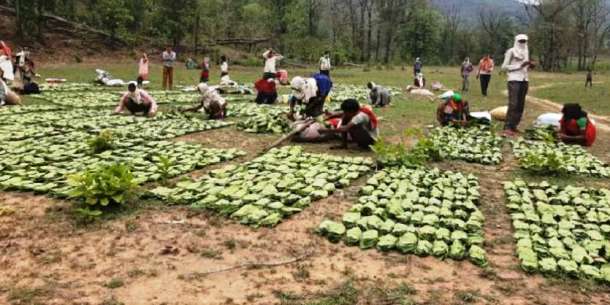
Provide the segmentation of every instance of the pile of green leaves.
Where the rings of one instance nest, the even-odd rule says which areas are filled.
[[[112,131],[108,130],[102,130],[98,135],[93,137],[88,141],[88,145],[91,147],[91,151],[95,154],[97,154],[114,148],[114,140]]]
[[[355,99],[362,103],[363,102],[369,102],[369,96],[370,90],[364,85],[360,86],[352,85],[334,85],[330,95],[332,100],[340,102],[349,99]],[[386,87],[390,92],[392,96],[400,95],[402,91],[400,88],[394,87]]]
[[[514,155],[519,159],[520,167],[527,171],[537,174],[574,174],[598,177],[610,177],[610,168],[605,164],[581,147],[576,145],[567,145],[563,143],[552,143],[520,139],[512,142]]]
[[[543,127],[534,127],[526,129],[523,137],[527,140],[537,141],[541,141],[549,143],[556,143],[558,138],[557,132],[554,126],[551,125]]]
[[[524,270],[531,272],[538,272],[550,275],[563,275],[596,280],[610,283],[610,189],[595,189],[570,186],[562,187],[545,182],[539,183],[527,183],[521,180],[511,181],[504,184],[507,201],[507,205],[510,211],[515,232],[514,236],[517,241],[517,255]]]
[[[286,112],[284,109],[274,108],[270,108],[265,111],[259,111],[254,115],[239,121],[236,126],[238,128],[250,133],[270,133],[277,134],[284,133],[290,130],[290,124],[286,116]]]
[[[422,131],[418,129],[407,129],[405,132],[405,136],[410,137],[415,137],[417,141],[416,145],[409,150],[404,143],[390,143],[381,137],[372,147],[372,149],[375,154],[378,164],[385,167],[402,166],[410,168],[414,168],[423,166],[429,161],[438,161],[441,159],[439,150],[429,138],[425,137]]]
[[[472,175],[465,176],[461,173],[443,172],[437,169],[425,170],[398,168],[390,168],[376,173],[361,190],[360,199],[343,215],[341,223],[325,219],[320,225],[318,231],[334,242],[342,240],[348,245],[354,245],[364,249],[376,247],[380,251],[396,250],[402,253],[424,256],[432,255],[440,258],[467,259],[479,266],[487,266],[487,260],[483,245],[484,241],[483,228],[485,218],[477,206],[480,198],[478,180]]]
[[[494,134],[488,126],[483,126],[479,125],[467,128],[447,127],[443,127],[434,129],[429,136],[430,139],[438,150],[442,159],[463,160],[469,162],[484,164],[499,164],[502,160],[502,154],[501,149],[502,139]]]
[[[346,187],[354,180],[371,170],[372,160],[358,157],[354,158],[305,153],[300,146],[277,148],[249,162],[216,170],[196,181],[182,181],[174,188],[159,187],[150,193],[174,203],[189,204],[194,208],[210,210],[235,219],[241,223],[256,227],[263,226],[275,226],[284,218],[301,211],[313,201],[330,196],[336,189]]]
[[[53,111],[62,110],[64,107],[53,105],[26,105],[22,106],[18,106],[12,107],[10,106],[0,107],[0,115],[22,114],[27,113],[32,113],[48,111]]]

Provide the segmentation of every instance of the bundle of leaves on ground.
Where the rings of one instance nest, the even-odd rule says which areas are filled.
[[[474,126],[469,128],[444,127],[434,129],[429,136],[434,145],[440,152],[440,157],[443,159],[463,160],[469,162],[484,164],[499,164],[502,160],[501,144],[502,140],[491,131],[488,126]]]
[[[369,102],[369,98],[370,90],[364,85],[360,86],[352,85],[334,85],[330,96],[333,101],[341,102],[348,99],[355,99],[361,102]],[[392,96],[400,95],[402,91],[400,88],[394,87],[386,87],[390,92]]]
[[[610,167],[592,155],[580,146],[574,145],[567,145],[563,143],[557,143],[537,141],[532,141],[520,139],[512,142],[513,150],[515,155],[519,160],[520,167],[528,171],[539,174],[575,174],[599,177],[610,177]]]
[[[7,115],[39,112],[56,111],[64,109],[64,107],[55,105],[23,105],[25,106],[11,107],[0,107],[0,115]]]
[[[593,189],[570,186],[562,187],[545,182],[539,183],[527,183],[521,180],[506,182],[504,186],[507,199],[507,204],[510,211],[515,231],[514,236],[517,241],[517,255],[524,270],[532,272],[539,272],[550,275],[564,275],[597,280],[610,283],[610,189]]]
[[[374,175],[361,190],[361,198],[343,216],[340,222],[325,220],[319,228],[319,232],[333,241],[343,240],[347,245],[355,245],[365,249],[375,247],[381,251],[395,250],[407,254],[415,254],[423,256],[432,255],[443,259],[448,257],[456,260],[467,259],[479,266],[487,266],[486,254],[483,248],[483,231],[484,217],[477,206],[480,197],[477,178],[471,175],[465,176],[459,173],[443,172],[437,169],[427,170],[417,170],[402,168],[389,168]]]
[[[256,227],[261,226],[274,226],[284,218],[301,211],[313,201],[330,196],[338,188],[343,188],[365,173],[371,170],[373,164],[372,160],[359,157],[355,158],[305,153],[301,147],[295,146],[272,150],[264,155],[249,162],[216,170],[196,181],[182,181],[172,189],[161,187],[150,192],[173,203],[191,204],[192,208],[201,208],[211,210],[238,220],[242,223]]]
[[[92,83],[77,83],[71,82],[69,83],[61,83],[57,84],[51,83],[46,83],[40,84],[40,88],[42,92],[73,92],[90,91],[117,90],[123,88],[115,87],[107,87],[99,85]]]
[[[285,109],[260,106],[259,107],[258,111],[253,115],[245,119],[240,120],[237,124],[238,128],[250,133],[272,133],[277,134],[286,132],[290,130],[290,125],[287,119]]]

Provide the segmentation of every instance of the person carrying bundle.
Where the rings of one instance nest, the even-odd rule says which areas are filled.
[[[277,101],[278,95],[277,90],[275,82],[270,82],[264,79],[261,79],[255,82],[255,87],[257,94],[255,101],[258,104],[273,104]]]
[[[576,144],[589,147],[592,146],[596,138],[596,128],[593,122],[589,118],[587,113],[583,111],[580,105],[576,103],[569,103],[564,105],[562,112],[562,117],[559,123],[560,127],[559,132],[559,137],[561,141],[567,144]]]
[[[277,53],[272,49],[270,48],[265,52],[263,53],[263,57],[265,60],[265,64],[264,69],[263,78],[267,80],[276,78],[276,72],[277,74],[276,68],[277,62],[283,59],[283,56]]]
[[[156,101],[144,90],[138,88],[137,83],[132,81],[128,83],[128,90],[122,97],[118,105],[115,109],[113,114],[118,114],[122,113],[126,109],[133,115],[141,113],[149,117],[153,117],[156,115],[158,107]]]
[[[357,144],[360,149],[369,149],[376,141],[378,137],[378,119],[372,110],[367,107],[361,107],[357,100],[353,99],[347,99],[341,105],[341,112],[335,113],[327,113],[327,119],[340,118],[335,124],[336,128],[324,129],[318,131],[322,134],[341,134],[342,144],[334,148],[344,149],[348,147],[348,142],[353,142]]]
[[[372,82],[367,83],[367,87],[370,91],[369,94],[369,98],[372,105],[376,107],[383,107],[391,103],[391,95],[388,89],[385,88]]]
[[[463,100],[461,94],[455,93],[445,98],[447,99],[440,103],[437,109],[437,121],[443,126],[466,126],[469,121],[470,115],[468,102]]]
[[[207,114],[209,119],[224,119],[226,116],[227,105],[227,101],[218,93],[214,87],[210,87],[205,83],[201,83],[196,87],[201,95],[199,99],[199,104],[193,107],[182,110],[182,112],[196,112],[202,110]]]

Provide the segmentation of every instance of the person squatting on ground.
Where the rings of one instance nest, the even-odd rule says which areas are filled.
[[[376,107],[383,107],[391,103],[391,95],[388,89],[385,88],[372,82],[367,83],[367,87],[370,91],[369,94],[369,98],[372,105]]]
[[[463,100],[462,95],[455,93],[450,96],[444,101],[440,103],[437,109],[437,121],[443,126],[465,126],[468,124],[470,115],[469,106],[468,102]]]
[[[469,57],[466,57],[464,61],[461,66],[461,70],[462,84],[462,91],[464,92],[468,92],[469,90],[469,79],[470,75],[474,69]]]
[[[213,87],[208,86],[206,83],[200,83],[197,87],[200,94],[199,101],[198,105],[194,106],[194,107],[182,110],[182,112],[196,112],[202,110],[207,114],[209,119],[223,119],[226,117],[226,113],[228,104],[226,100],[222,97],[220,95],[217,90]]]
[[[330,52],[328,51],[326,51],[319,61],[320,69],[320,73],[325,75],[330,76],[331,65]]]
[[[271,82],[264,79],[260,79],[255,82],[255,87],[257,94],[255,101],[258,104],[274,104],[278,97],[278,95],[275,81]]]
[[[507,72],[508,80],[508,108],[503,135],[509,137],[514,136],[519,132],[517,128],[522,118],[524,110],[525,102],[529,87],[529,83],[528,72],[535,67],[535,63],[529,59],[528,39],[528,35],[520,34],[515,37],[514,47],[506,51],[504,62],[501,69]]]
[[[118,105],[115,109],[113,114],[121,114],[126,109],[133,115],[141,113],[149,117],[153,117],[156,115],[158,107],[156,102],[145,90],[137,88],[137,83],[132,81],[128,83],[128,91],[122,96]]]
[[[263,53],[263,57],[265,60],[265,64],[264,69],[263,78],[267,80],[271,79],[275,79],[277,71],[276,70],[277,62],[283,59],[283,56],[277,53],[272,49],[270,48],[265,52]]]
[[[596,128],[592,121],[589,118],[587,113],[583,111],[580,105],[575,103],[568,103],[563,106],[562,113],[563,115],[560,121],[559,139],[566,144],[576,144],[589,147],[592,146],[596,138]]]
[[[491,55],[487,53],[480,61],[478,66],[477,79],[479,79],[481,88],[482,95],[486,97],[488,94],[488,90],[489,84],[491,80],[492,73],[495,67],[494,61]]]
[[[324,129],[319,130],[321,134],[341,134],[342,144],[337,148],[344,149],[348,147],[348,142],[355,142],[360,149],[369,149],[376,141],[378,137],[378,120],[372,109],[365,107],[361,107],[357,100],[353,99],[347,99],[341,105],[341,112],[335,113],[328,113],[326,119],[331,120],[334,118],[341,118],[334,124],[336,128]]]
[[[173,85],[174,67],[176,59],[176,53],[172,49],[169,45],[162,54],[163,68],[163,90],[173,90]]]

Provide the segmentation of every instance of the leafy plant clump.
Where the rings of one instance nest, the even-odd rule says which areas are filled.
[[[552,275],[558,275],[590,279],[610,283],[610,190],[568,186],[562,187],[545,182],[529,184],[522,180],[506,182],[504,186],[507,199],[507,205],[510,211],[517,242],[517,255],[524,270]]]
[[[435,145],[430,139],[425,137],[422,131],[418,129],[409,129],[404,132],[407,137],[414,137],[417,139],[417,143],[411,150],[407,149],[405,143],[390,143],[381,138],[371,147],[376,156],[378,163],[382,166],[392,167],[395,166],[402,166],[410,168],[415,168],[423,166],[429,161],[439,161],[441,158],[439,149]]]
[[[101,215],[101,211],[106,208],[121,206],[126,204],[135,196],[138,186],[128,165],[117,163],[111,164],[102,164],[95,168],[68,177],[68,182],[71,187],[69,194],[70,198],[79,199],[78,206],[82,214],[93,217]]]
[[[479,266],[487,266],[486,254],[483,248],[484,239],[483,228],[485,218],[477,206],[480,197],[478,179],[471,175],[465,176],[459,173],[443,172],[437,169],[424,170],[401,168],[389,168],[375,174],[361,190],[361,195],[357,202],[343,216],[341,221],[323,220],[317,231],[333,242],[343,241],[347,245],[358,246],[363,249],[376,248],[380,251],[398,251],[405,254],[414,254],[422,256],[433,256],[458,260],[467,259]]]
[[[95,136],[88,141],[88,144],[91,149],[91,151],[95,154],[101,153],[108,150],[112,150],[115,146],[113,134],[111,130],[103,130],[96,136]]]

